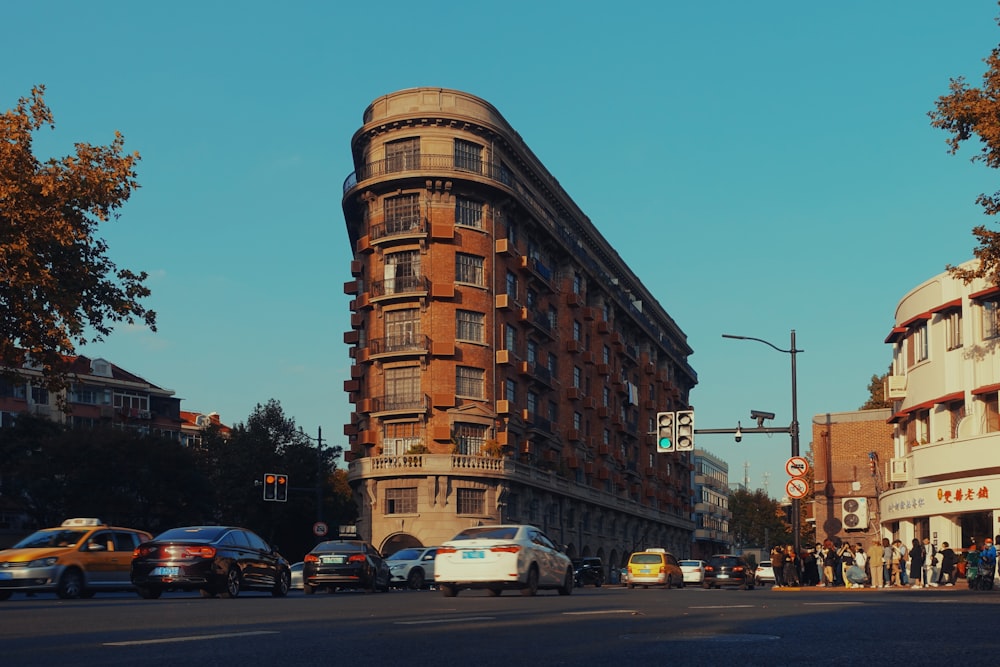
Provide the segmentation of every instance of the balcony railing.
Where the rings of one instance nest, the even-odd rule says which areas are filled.
[[[472,173],[508,186],[513,184],[513,176],[502,164],[470,159],[466,156],[422,154],[415,153],[404,156],[395,156],[366,164],[348,176],[342,186],[345,194],[359,183],[374,178],[399,173],[444,170],[462,171]]]
[[[415,353],[420,354],[426,354],[429,349],[429,339],[426,335],[407,333],[367,341],[371,357],[382,355]]]
[[[372,398],[372,413],[391,412],[425,413],[429,411],[431,403],[430,397],[426,395],[412,396],[383,396]]]
[[[372,225],[370,231],[370,239],[373,243],[377,241],[394,237],[417,237],[426,236],[428,226],[426,220],[421,218],[408,218],[406,219],[394,220]]]
[[[430,286],[429,280],[424,276],[396,276],[398,277],[382,280],[372,281],[370,290],[372,298],[376,298],[397,295],[425,293],[429,292]]]

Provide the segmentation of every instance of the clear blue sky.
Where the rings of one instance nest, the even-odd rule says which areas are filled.
[[[83,348],[176,393],[186,410],[219,412],[224,423],[245,422],[255,405],[275,397],[299,426],[340,443],[351,407],[342,388],[350,363],[342,333],[350,329],[347,295],[351,254],[340,205],[343,179],[353,170],[349,143],[369,102],[384,93],[416,86],[452,87],[480,96],[496,106],[687,334],[700,382],[692,394],[699,428],[732,428],[754,408],[777,413],[776,427],[791,419],[789,357],[758,343],[722,339],[723,332],[758,337],[787,349],[791,329],[797,330],[802,452],[808,451],[813,415],[857,409],[865,401],[870,377],[887,369],[891,349],[883,343],[899,300],[911,287],[972,255],[971,227],[985,220],[973,199],[997,188],[1000,174],[970,163],[971,151],[947,155],[944,134],[930,127],[926,113],[958,74],[978,85],[986,56],[1000,41],[994,0],[810,3],[799,0],[686,2],[410,2],[71,2],[6,5],[0,108],[9,109],[36,84],[44,84],[57,127],[36,136],[36,155],[43,158],[71,153],[73,142],[110,143],[115,129],[124,133],[127,150],[141,152],[140,189],[125,206],[121,220],[102,229],[118,266],[148,271],[160,331],[121,327],[102,345]],[[747,462],[750,485],[783,496],[788,436],[698,436],[697,443],[729,462],[731,479],[742,481]]]

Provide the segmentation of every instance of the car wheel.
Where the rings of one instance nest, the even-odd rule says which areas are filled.
[[[602,587],[603,583],[603,578],[598,578],[595,582],[595,587],[599,588]]]
[[[574,588],[573,573],[571,569],[568,569],[565,576],[563,585],[558,590],[559,595],[570,595],[573,591]]]
[[[634,584],[630,583],[627,584],[627,589],[631,590],[634,589]]]
[[[440,588],[443,596],[449,598],[456,597],[458,591],[456,586],[449,584],[440,584]]]
[[[529,569],[525,586],[521,590],[521,594],[524,596],[533,596],[537,593],[538,587],[539,573],[536,565],[532,564]]]
[[[227,572],[224,587],[219,594],[222,598],[230,599],[238,597],[241,587],[241,576],[239,570],[236,566],[231,566]]]
[[[162,591],[159,587],[143,586],[138,586],[136,590],[139,596],[144,599],[158,599],[161,595]]]
[[[501,595],[502,593],[502,589],[500,588],[489,588],[488,591],[488,595],[491,597],[497,597]]]
[[[278,579],[272,591],[272,597],[283,597],[288,594],[290,587],[290,572],[283,569],[279,571]]]
[[[303,585],[303,590],[304,594],[309,595],[313,595],[316,591],[316,587],[305,583]]]
[[[75,599],[81,597],[84,587],[83,577],[81,571],[74,569],[70,569],[65,572],[60,579],[57,588],[57,594],[60,599]]]
[[[0,591],[0,601],[4,601],[9,599],[12,595],[11,591],[2,590],[4,591]]]
[[[407,586],[413,590],[418,590],[422,589],[425,583],[425,575],[423,569],[419,567],[411,569],[407,579]]]
[[[671,589],[673,586],[673,582],[672,575],[668,575],[663,589],[667,590]]]
[[[218,597],[217,593],[212,590],[203,588],[204,589],[200,589],[200,596],[203,598],[214,598]]]
[[[702,583],[702,588],[705,589],[710,589],[711,587],[709,583],[710,582],[704,581]]]

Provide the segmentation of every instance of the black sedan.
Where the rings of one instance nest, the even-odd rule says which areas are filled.
[[[747,590],[754,589],[754,571],[742,556],[731,554],[719,554],[711,557],[705,567],[702,587],[706,589],[711,588],[718,588],[726,586],[735,586]]]
[[[303,578],[303,589],[305,594],[314,594],[319,588],[324,588],[332,592],[338,588],[364,589],[371,592],[388,590],[391,576],[390,569],[379,553],[371,545],[361,541],[341,541],[326,541],[319,544],[304,557]]]
[[[168,530],[135,549],[131,566],[131,580],[140,596],[147,599],[159,598],[163,591],[179,590],[186,591],[200,590],[204,597],[236,598],[242,590],[266,591],[277,597],[285,596],[290,588],[290,567],[288,562],[271,546],[253,532],[242,528],[222,526],[193,526]]]

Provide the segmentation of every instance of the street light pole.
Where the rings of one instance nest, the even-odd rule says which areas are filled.
[[[756,341],[769,346],[777,351],[791,355],[791,400],[792,420],[788,430],[791,442],[791,457],[799,456],[800,450],[797,392],[797,377],[796,354],[804,351],[796,348],[796,333],[793,328],[790,335],[790,348],[786,350],[778,347],[768,341],[758,338],[746,336],[723,334],[724,338]],[[793,545],[797,557],[801,552],[800,509],[800,499],[792,499],[792,515],[791,519],[793,534]]]

